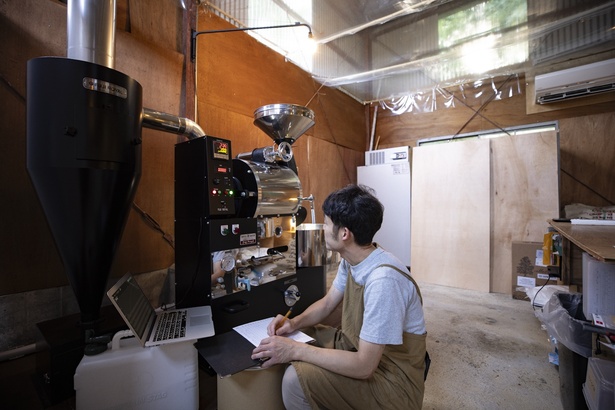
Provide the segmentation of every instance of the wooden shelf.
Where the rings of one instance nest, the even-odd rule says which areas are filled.
[[[555,228],[561,235],[592,256],[597,259],[604,262],[615,262],[615,226],[589,225],[577,225],[566,222],[557,222],[549,220],[549,224]]]

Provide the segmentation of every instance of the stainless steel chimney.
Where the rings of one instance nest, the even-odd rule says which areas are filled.
[[[115,0],[69,0],[67,6],[67,58],[99,64],[114,69],[115,44],[115,19],[116,7]]]

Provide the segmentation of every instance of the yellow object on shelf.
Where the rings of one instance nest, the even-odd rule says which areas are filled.
[[[543,239],[543,261],[542,261],[545,266],[551,265],[551,260],[553,245],[552,238],[553,232],[549,232],[544,234]]]

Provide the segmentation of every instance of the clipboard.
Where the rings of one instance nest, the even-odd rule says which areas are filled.
[[[260,361],[251,359],[251,354],[254,349],[254,345],[241,335],[234,330],[197,341],[194,346],[198,349],[199,354],[220,377],[229,376],[252,367],[260,365]]]
[[[260,361],[251,359],[252,352],[262,339],[268,337],[267,332],[267,326],[274,318],[267,318],[258,320],[235,327],[232,331],[197,341],[195,345],[200,355],[219,376],[223,377],[231,375],[255,366],[260,366]],[[294,340],[309,343],[315,340],[301,331],[296,331],[286,336]]]

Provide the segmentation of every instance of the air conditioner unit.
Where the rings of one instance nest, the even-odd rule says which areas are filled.
[[[535,76],[535,85],[536,103],[543,104],[557,102],[569,99],[584,97],[601,93],[615,91],[615,58],[603,61],[545,74]]]

